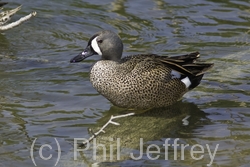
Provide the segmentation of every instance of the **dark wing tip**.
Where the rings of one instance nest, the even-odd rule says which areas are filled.
[[[167,58],[161,59],[160,61],[167,65],[171,68],[185,75],[189,75],[198,76],[203,74],[207,71],[212,68],[214,64],[212,63],[200,63],[196,60],[200,57],[200,53],[198,52],[193,52],[188,54],[177,56],[175,56]]]

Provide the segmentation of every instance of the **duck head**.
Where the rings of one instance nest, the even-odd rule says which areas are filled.
[[[84,50],[84,51],[70,60],[71,63],[76,63],[81,61],[93,55],[100,55],[103,60],[108,60],[119,61],[121,58],[123,50],[123,44],[119,36],[113,32],[111,31],[105,30],[99,32],[94,35],[89,39],[87,47]]]

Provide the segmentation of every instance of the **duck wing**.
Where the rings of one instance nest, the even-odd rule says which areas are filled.
[[[166,56],[161,56],[154,54],[150,54],[134,55],[123,58],[121,61],[122,64],[125,64],[126,69],[125,71],[129,73],[133,71],[138,73],[142,73],[150,71],[154,71],[165,66],[166,67],[164,68],[169,70],[170,71],[165,74],[171,76],[173,74],[174,78],[178,78],[181,80],[187,77],[191,84],[188,86],[189,90],[194,88],[199,85],[204,73],[208,70],[213,67],[213,63],[202,63],[197,61],[197,60],[200,56],[199,52],[193,52],[193,53],[177,56],[170,57]],[[174,75],[177,74],[176,76]]]
[[[159,61],[160,61],[169,67],[180,73],[184,75],[191,76],[189,75],[198,76],[203,74],[207,71],[212,68],[214,64],[212,63],[201,63],[196,60],[200,57],[200,56],[199,52],[195,52],[188,54],[184,55],[176,56],[171,57],[163,58],[158,57]]]
[[[169,56],[161,56],[154,54],[143,54],[135,55],[124,57],[121,61],[121,63],[125,63],[125,64],[133,67],[129,68],[132,70],[133,68],[142,62],[145,64],[146,61],[150,61],[153,69],[154,67],[152,64],[158,65],[156,64],[162,64],[184,75],[191,76],[189,75],[198,76],[203,74],[207,71],[213,67],[213,63],[202,63],[201,61],[197,61],[197,60],[200,56],[199,52],[193,52],[193,53],[177,56],[167,57]]]

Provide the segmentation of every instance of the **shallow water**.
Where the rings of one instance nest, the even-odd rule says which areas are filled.
[[[88,72],[91,65],[99,56],[93,57],[82,63],[70,64],[69,60],[80,52],[85,46],[89,37],[101,29],[109,29],[119,33],[124,43],[124,55],[143,53],[153,53],[165,55],[177,55],[195,51],[199,51],[203,60],[215,63],[214,68],[207,73],[199,87],[186,94],[179,104],[179,109],[168,110],[164,112],[150,111],[145,115],[123,119],[120,126],[112,126],[105,136],[115,135],[111,131],[119,132],[116,137],[129,137],[134,141],[127,145],[131,152],[139,153],[139,136],[144,138],[144,151],[151,143],[160,147],[160,153],[154,153],[152,157],[160,156],[155,160],[150,160],[145,153],[139,161],[128,157],[116,162],[102,162],[101,166],[205,166],[211,162],[206,144],[211,148],[212,154],[219,143],[212,166],[247,166],[250,161],[250,99],[250,55],[250,30],[250,5],[248,1],[215,1],[211,0],[177,1],[162,0],[146,1],[126,1],[122,0],[110,1],[61,1],[57,0],[49,1],[28,1],[20,0],[15,2],[11,0],[6,8],[13,8],[23,3],[22,10],[12,18],[14,20],[34,10],[38,12],[36,17],[18,27],[0,34],[0,75],[1,79],[0,96],[0,166],[33,166],[30,152],[32,144],[36,138],[33,155],[34,160],[38,166],[54,166],[58,156],[58,148],[56,139],[60,145],[62,155],[57,166],[86,166],[95,162],[90,151],[90,156],[84,155],[78,156],[78,160],[74,160],[73,138],[87,138],[91,136],[87,128],[99,129],[107,121],[110,116],[120,113],[112,104],[93,89],[89,81]],[[196,157],[205,156],[199,160],[192,159],[189,146],[185,151],[185,158],[181,161],[181,148],[178,146],[178,156],[175,160],[173,147],[168,151],[169,157],[166,161],[164,143],[169,137],[172,144],[176,138],[180,138],[178,142],[191,145],[199,144],[204,147],[204,153],[196,154]],[[46,147],[42,150],[44,158],[52,155],[51,160],[43,160],[39,155],[39,151],[44,144],[49,144],[53,148]],[[184,126],[181,120],[190,114],[189,124]]]

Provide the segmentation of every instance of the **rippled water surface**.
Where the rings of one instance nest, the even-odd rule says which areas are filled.
[[[88,1],[50,0],[38,1],[10,0],[7,8],[13,8],[23,4],[22,10],[14,16],[13,20],[25,15],[32,11],[37,11],[37,16],[20,26],[0,34],[0,144],[0,166],[33,166],[31,151],[33,141],[34,145],[33,153],[34,161],[38,166],[55,166],[58,155],[57,139],[61,149],[61,157],[57,166],[86,166],[96,162],[103,166],[205,166],[211,162],[206,144],[211,148],[212,154],[219,143],[212,166],[248,166],[250,159],[250,51],[250,2],[245,0],[234,1],[196,0],[191,1],[157,0],[136,1],[114,0],[100,1],[96,0]],[[85,152],[74,161],[73,149],[74,138],[89,137],[88,127],[97,130],[108,120],[111,115],[118,115],[121,110],[115,107],[107,100],[93,89],[88,77],[89,69],[98,56],[92,57],[82,63],[70,64],[69,60],[80,52],[85,46],[90,36],[102,29],[112,30],[120,35],[124,43],[124,55],[143,53],[154,53],[164,55],[175,55],[199,51],[203,60],[216,64],[205,76],[201,84],[191,92],[187,93],[177,107],[159,111],[152,110],[135,117],[121,119],[120,126],[111,125],[103,137],[114,137],[128,140],[126,147],[135,155],[139,155],[139,137],[144,139],[144,151],[151,143],[160,148],[160,153],[149,154],[153,157],[160,156],[152,162],[145,153],[140,160],[134,160],[130,157],[122,156],[121,160],[110,162],[101,158],[94,161],[92,151]],[[191,145],[184,152],[185,158],[181,161],[181,149],[179,146],[176,159],[173,146],[167,150],[163,145],[169,137],[172,144],[177,137],[179,143]],[[198,144],[204,147],[204,153],[195,154],[201,160],[196,160],[190,156],[191,146]],[[189,115],[189,124],[185,127],[181,120]],[[40,149],[45,157],[53,156],[48,160],[43,160],[39,154]],[[44,144],[51,144],[51,149],[47,146],[41,149]],[[168,151],[168,160],[165,159],[166,151]],[[154,146],[152,150],[157,151]]]

